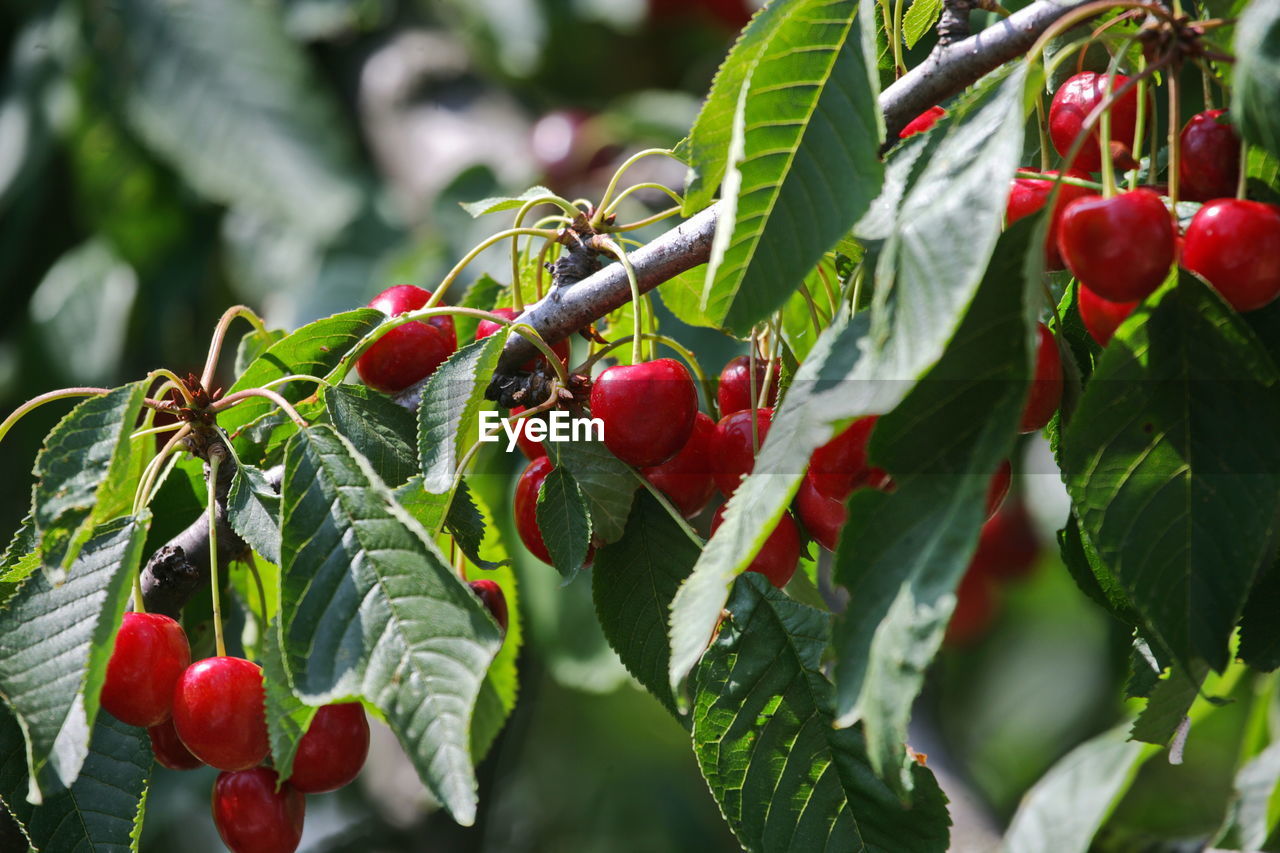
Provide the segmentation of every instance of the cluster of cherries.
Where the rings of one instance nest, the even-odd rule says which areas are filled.
[[[360,703],[329,704],[318,709],[299,743],[289,779],[281,783],[275,770],[265,765],[270,753],[265,713],[263,677],[259,665],[240,657],[218,656],[193,662],[186,634],[178,622],[162,614],[131,612],[124,615],[100,695],[101,707],[123,722],[147,728],[156,761],[173,770],[191,770],[207,764],[220,770],[212,792],[212,819],[226,846],[236,853],[291,853],[301,840],[306,795],[337,790],[352,781],[363,767],[369,747],[369,726]]]

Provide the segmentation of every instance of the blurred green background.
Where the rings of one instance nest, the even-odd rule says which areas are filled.
[[[59,0],[8,0],[0,6],[0,410],[67,384],[113,385],[162,365],[183,373],[199,367],[215,319],[231,303],[247,303],[280,328],[360,305],[394,282],[432,286],[467,248],[504,224],[469,218],[456,204],[543,183],[569,198],[598,195],[618,162],[641,147],[673,145],[687,131],[720,59],[752,9],[747,0]],[[460,829],[434,807],[384,730],[361,782],[340,793],[309,798],[304,851],[641,851],[737,849],[697,771],[684,729],[632,682],[605,644],[591,609],[589,578],[561,587],[554,571],[524,555],[518,564],[525,635],[520,703],[480,771],[482,811],[475,828]],[[941,658],[918,710],[914,744],[944,773],[956,797],[957,849],[985,850],[1027,786],[1071,746],[1117,721],[1128,640],[1077,591],[1049,544],[1067,509],[1061,487],[1038,437],[1027,441],[1013,500],[1026,500],[1041,547],[1030,577],[1001,585],[989,603],[991,625]],[[206,811],[213,770],[182,774],[160,769],[151,793],[143,850],[195,852],[221,849]],[[1127,800],[1125,849],[1140,849],[1147,831],[1194,835],[1214,820],[1216,801],[1156,779]],[[7,439],[0,460],[0,520],[14,530],[28,506],[31,464],[42,436],[66,407],[51,406],[26,419]],[[715,333],[681,327],[663,312],[663,325],[715,370],[741,346]],[[681,168],[651,157],[628,176],[681,186]],[[497,495],[509,494],[518,460],[490,459]],[[1224,797],[1227,783],[1207,746],[1199,776]],[[507,256],[495,250],[474,268],[503,277]],[[628,212],[640,215],[666,205],[641,193]]]

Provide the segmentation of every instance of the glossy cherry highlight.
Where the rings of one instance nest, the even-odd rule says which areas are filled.
[[[221,770],[235,771],[254,767],[266,758],[269,748],[264,709],[264,696],[261,668],[256,664],[240,657],[208,657],[189,666],[176,684],[173,697],[173,722],[178,735],[193,755],[208,764]]]
[[[1186,231],[1181,261],[1183,267],[1202,276],[1238,311],[1251,311],[1269,304],[1280,294],[1280,207],[1255,201],[1225,199],[1208,203],[1198,211]]]
[[[633,365],[619,365],[607,369],[594,380],[590,396],[591,415],[602,420],[605,446],[620,460],[637,467],[657,466],[672,457],[684,446],[692,432],[698,406],[696,389],[686,368],[674,359],[665,358]]]
[[[1222,120],[1227,111],[1222,108],[1200,112],[1190,118],[1180,133],[1179,187],[1182,197],[1188,200],[1205,202],[1221,198],[1229,198],[1235,195],[1239,178],[1240,160],[1240,141],[1233,126]]]
[[[101,707],[123,722],[137,726],[154,726],[169,718],[172,707],[174,686],[190,662],[190,651],[186,635],[181,626],[171,618],[162,614],[129,612],[124,615],[108,665],[100,697]]]
[[[481,601],[505,634],[508,627],[509,621],[508,605],[502,588],[495,581],[488,579],[481,579],[469,582],[470,589]]]
[[[305,733],[299,742],[289,781],[292,786],[302,793],[319,793],[337,790],[353,781],[364,765],[369,748],[370,732],[365,712],[359,703],[329,704],[318,709]]]
[[[215,826],[224,843],[234,853],[294,853],[301,839],[305,812],[305,796],[287,781],[276,791],[277,775],[274,770],[261,766],[236,772],[223,772],[217,777],[212,794],[212,813]]]
[[[946,109],[936,105],[929,108],[910,121],[899,133],[899,138],[903,139],[930,130],[946,113]]]
[[[1090,71],[1086,71],[1072,76],[1061,85],[1055,93],[1050,107],[1048,120],[1050,137],[1054,148],[1065,158],[1082,130],[1089,115],[1106,98],[1107,76]],[[1094,125],[1090,133],[1090,140],[1083,143],[1079,152],[1069,167],[1089,172],[1098,172],[1102,163],[1103,147],[1115,158],[1116,151],[1123,152],[1119,160],[1124,161],[1133,142],[1138,112],[1137,88],[1131,88],[1111,105],[1109,144],[1100,147],[1100,122]],[[1111,81],[1112,94],[1119,91],[1129,80],[1128,76],[1116,74]]]
[[[665,495],[684,517],[691,518],[702,512],[715,490],[711,459],[716,425],[706,413],[698,412],[695,417],[695,425],[689,439],[681,450],[667,462],[643,469],[641,473],[652,485]]]
[[[739,356],[730,360],[721,371],[717,387],[717,401],[720,417],[752,407],[751,391],[752,381],[750,365],[751,359],[747,356]],[[775,359],[769,386],[769,391],[764,405],[772,407],[776,402],[778,393],[780,365]],[[755,367],[754,385],[758,401],[769,365],[765,360],[756,360]]]
[[[365,385],[385,393],[396,393],[429,376],[457,349],[456,331],[451,317],[441,316],[400,326],[386,333],[357,360],[356,370]],[[411,285],[397,285],[382,292],[369,303],[369,307],[379,310],[388,316],[394,316],[423,307],[431,296],[431,292]]]
[[[1165,279],[1174,261],[1175,251],[1175,232],[1173,220],[1159,195],[1148,189],[1138,189],[1108,198],[1091,197],[1075,200],[1064,210],[1058,233],[1059,250],[1069,269],[1086,286],[1102,297],[1117,302],[1140,300],[1155,290]]]

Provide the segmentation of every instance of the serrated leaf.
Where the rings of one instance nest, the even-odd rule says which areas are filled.
[[[134,574],[138,570],[150,515],[135,518],[119,519],[96,530],[69,569],[65,582],[54,587],[42,573],[33,574],[19,587],[0,612],[0,692],[22,725],[28,744],[30,788],[26,797],[36,805],[50,792],[41,774],[47,765],[64,787],[74,784],[89,753],[90,734],[99,710],[99,694]]]
[[[146,730],[119,722],[108,714],[100,715],[93,728],[90,748],[79,776],[71,787],[52,794],[39,806],[32,806],[23,798],[28,785],[22,731],[17,721],[0,705],[0,800],[19,824],[35,850],[55,853],[136,853],[153,761]]]
[[[305,734],[318,708],[303,702],[294,695],[288,671],[281,648],[280,623],[278,618],[272,620],[264,632],[263,650],[260,662],[263,672],[266,716],[273,765],[282,780],[289,778],[300,740]]]
[[[909,49],[915,46],[920,39],[935,26],[940,17],[943,6],[942,0],[913,0],[902,20],[902,30],[905,46]]]
[[[1199,657],[1220,671],[1229,661],[1228,643],[1254,579],[1275,538],[1280,501],[1280,455],[1272,438],[1280,427],[1280,374],[1246,324],[1200,281],[1185,273],[1176,284],[1149,298],[1106,348],[1062,441],[1063,474],[1083,526],[1103,563],[1112,571],[1156,638],[1187,668]],[[1133,530],[1152,531],[1150,536],[1133,537]]]
[[[1245,141],[1261,147],[1280,158],[1280,5],[1264,2],[1247,4],[1236,26],[1234,81],[1231,109],[1231,115]]]
[[[241,465],[236,468],[226,500],[227,520],[238,535],[256,551],[272,563],[279,563],[280,532],[279,527],[279,494],[260,469],[246,465]]]
[[[884,172],[877,152],[884,134],[873,55],[874,6],[867,0],[796,0],[782,5],[783,18],[752,65],[739,93],[734,115],[719,217],[700,305],[709,318],[742,335],[780,306],[821,256],[866,212],[879,190]]]
[[[488,274],[481,274],[468,288],[459,304],[460,306],[488,311],[496,307],[499,299],[506,287]],[[466,315],[461,314],[453,316],[458,342],[473,341],[480,319]]]
[[[430,492],[445,493],[451,488],[458,467],[467,451],[479,437],[478,417],[485,390],[494,371],[508,336],[505,329],[461,348],[434,372],[423,389],[422,402],[418,411],[418,454],[424,487]]]
[[[606,544],[617,540],[623,535],[636,490],[641,487],[640,482],[628,466],[610,453],[601,441],[544,442],[548,455],[558,467],[563,466],[573,477],[582,493],[588,508],[593,538],[599,543]]]
[[[637,497],[622,539],[600,549],[595,558],[592,570],[592,585],[596,611],[605,636],[629,672],[667,708],[676,714],[676,708],[667,677],[670,653],[666,635],[667,619],[671,601],[684,578],[690,573],[700,551],[677,522],[646,492]]]
[[[729,603],[729,615],[694,676],[693,741],[698,763],[727,821],[746,850],[849,850],[905,853],[947,850],[950,823],[944,797],[930,771],[911,760],[916,796],[908,808],[871,771],[860,730],[833,728],[831,686],[820,671],[829,618],[820,611],[793,602],[758,575],[748,574],[738,580]]]
[[[475,219],[488,214],[510,210],[517,210],[529,201],[554,195],[550,190],[540,186],[534,186],[517,196],[499,197],[493,197],[474,202],[460,203],[461,207]]]
[[[1168,674],[1160,680],[1149,694],[1147,705],[1134,723],[1130,733],[1131,740],[1163,746],[1167,744],[1180,726],[1198,695],[1208,669],[1203,663],[1199,663],[1193,672],[1189,672],[1176,665],[1171,666]]]
[[[573,476],[564,467],[556,466],[547,476],[540,488],[536,504],[536,519],[554,566],[566,581],[571,580],[586,560],[591,538],[591,529],[586,502]]]
[[[415,446],[417,425],[413,414],[383,394],[359,385],[338,385],[325,389],[324,396],[328,416],[335,429],[347,439],[370,463],[383,481],[394,488],[402,485],[418,472],[418,464]]]
[[[32,515],[28,515],[14,534],[0,560],[0,607],[17,585],[24,580],[42,564]]]
[[[702,288],[706,278],[706,265],[703,264],[681,273],[665,282],[656,291],[663,305],[680,321],[691,326],[718,328],[718,324],[701,309],[701,298]]]
[[[286,337],[288,333],[282,329],[257,330],[253,329],[242,337],[237,346],[234,368],[234,374],[238,377],[244,373],[255,360],[263,354],[272,346]]]
[[[1082,592],[1122,622],[1136,628],[1142,628],[1142,619],[1129,602],[1126,593],[1115,577],[1097,556],[1096,550],[1088,543],[1080,529],[1078,520],[1073,513],[1058,537],[1061,558]]]
[[[411,514],[426,531],[430,532],[440,530],[444,523],[450,506],[450,496],[446,494],[433,494],[423,489],[421,476],[416,475],[407,482],[394,490],[394,496],[397,502]],[[460,483],[459,491],[465,484]]]
[[[497,568],[500,563],[483,558],[480,553],[484,542],[487,529],[493,529],[486,522],[465,480],[461,480],[454,494],[444,521],[445,528],[453,538],[456,545],[474,565],[481,569],[490,570]],[[436,529],[428,526],[429,531]]]
[[[56,582],[61,578],[96,525],[117,516],[121,501],[118,496],[127,489],[131,493],[134,486],[123,473],[129,466],[130,443],[128,437],[140,413],[144,394],[143,382],[136,382],[116,389],[107,394],[82,401],[57,424],[47,437],[35,463],[33,495],[33,513],[45,570]]]
[[[368,463],[329,427],[321,425],[298,432],[288,443],[282,492],[282,634],[286,660],[297,695],[308,703],[319,704],[341,698],[362,698],[381,710],[427,786],[459,823],[470,825],[475,819],[476,783],[469,750],[469,724],[480,686],[500,643],[497,627],[477,597],[455,576],[420,524],[398,504]]]

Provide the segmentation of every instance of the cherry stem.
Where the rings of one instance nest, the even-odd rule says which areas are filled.
[[[1065,184],[1095,190],[1101,192],[1103,188],[1102,183],[1082,178],[1060,174],[1051,174],[1044,172],[1037,172],[1027,169],[1018,169],[1016,173],[1018,177],[1059,182]]]
[[[893,53],[895,73],[895,78],[901,78],[907,71],[903,56],[903,26],[904,5],[903,0],[894,0],[893,25],[889,34],[893,42]]]
[[[1078,8],[1060,18],[1047,28],[1043,32],[1026,54],[1029,61],[1034,61],[1039,58],[1046,45],[1059,34],[1082,21],[1112,9],[1140,9],[1166,22],[1172,22],[1173,18],[1168,11],[1156,4],[1123,0],[1099,0]]]
[[[1179,92],[1178,69],[1170,69],[1167,82],[1168,98],[1168,171],[1167,178],[1170,207],[1176,212],[1179,190],[1179,164],[1180,160],[1179,141],[1180,120],[1179,115]],[[1175,10],[1178,6],[1177,0],[1175,0]]]
[[[216,368],[226,334],[232,322],[239,317],[243,317],[253,326],[256,331],[265,333],[266,329],[262,319],[249,307],[242,305],[236,305],[226,310],[219,320],[214,332],[201,376],[202,388],[209,389],[213,381]]]
[[[758,327],[753,332],[749,345],[748,361],[749,369],[748,381],[749,385],[750,417],[750,425],[753,453],[753,458],[759,455],[759,442],[757,416],[758,402],[757,398],[758,392],[756,377],[756,373],[758,341],[760,332]]]
[[[645,218],[618,226],[602,226],[601,233],[619,233],[637,230],[667,219],[680,213],[681,208],[678,206],[669,208]]]
[[[558,245],[550,241],[546,241],[539,253],[535,266],[535,296],[539,301],[544,297],[543,280],[543,276],[548,256],[554,245]]]
[[[131,440],[143,437],[149,435],[154,435],[181,428],[184,425],[180,422],[172,422],[167,424],[140,429],[130,434],[129,439]]]
[[[621,164],[612,177],[591,220],[592,227],[599,229],[602,224],[606,212],[610,206],[612,197],[623,174],[633,165],[640,160],[650,156],[665,156],[683,164],[682,160],[674,155],[671,150],[663,148],[649,148],[641,151],[631,156]]]
[[[1247,144],[1242,136],[1240,141],[1239,152],[1239,168],[1237,180],[1236,197],[1239,200],[1245,200],[1247,196],[1248,148]]]
[[[215,414],[222,412],[251,397],[259,397],[269,400],[286,413],[291,420],[300,428],[305,429],[310,425],[285,398],[276,392],[265,387],[242,390],[226,396],[210,407],[209,411]]]
[[[1145,126],[1147,111],[1147,81],[1144,77],[1138,84],[1136,90],[1139,107],[1136,118],[1132,152],[1133,159],[1140,164],[1146,132]],[[1129,187],[1131,191],[1136,189],[1138,185],[1140,166],[1132,170],[1129,180]],[[1145,65],[1145,59],[1139,61]]]
[[[522,205],[518,211],[513,224],[515,228],[520,228],[528,212],[537,206],[544,204],[552,204],[569,213],[572,218],[580,214],[579,210],[568,201],[554,194],[548,194],[531,200]],[[519,234],[512,236],[511,254],[513,297],[515,310],[522,312],[524,309],[520,287],[520,267]]]
[[[35,409],[47,403],[62,399],[81,397],[101,396],[110,393],[111,389],[95,387],[79,386],[47,392],[31,399],[21,405],[0,423],[0,441],[21,418]]]
[[[265,588],[253,553],[250,549],[242,562],[249,571],[254,580],[258,596],[259,606],[257,617],[260,621],[260,632],[265,633],[268,629],[268,611],[265,593]]]
[[[224,450],[220,445],[215,444],[209,450],[209,473],[207,483],[208,506],[207,511],[209,526],[210,581],[216,655],[224,658],[226,651],[222,627],[217,540],[217,493],[218,472]]]
[[[642,321],[643,309],[638,282],[634,269],[627,255],[617,243],[608,237],[601,237],[596,241],[600,247],[612,254],[620,261],[626,274],[631,293],[633,309],[633,343],[632,360],[633,364],[638,364],[642,362],[642,356],[643,326]]]
[[[1040,169],[1042,173],[1049,171],[1051,166],[1050,143],[1046,127],[1046,119],[1044,105],[1044,91],[1037,91],[1035,105],[1036,121],[1039,139],[1040,157]]]
[[[549,229],[523,228],[511,228],[494,234],[482,241],[465,254],[446,275],[422,309],[435,308],[440,302],[448,289],[465,268],[486,249],[509,238],[525,235],[540,236],[553,240],[557,235],[556,231]]]
[[[615,211],[623,200],[636,192],[648,189],[658,191],[664,194],[679,206],[683,205],[684,198],[675,191],[663,184],[656,182],[641,182],[630,186],[615,198],[604,212],[604,218]]]
[[[160,481],[159,474],[164,465],[166,459],[178,449],[178,445],[192,430],[190,424],[182,424],[179,430],[169,439],[156,456],[149,461],[143,472],[136,490],[132,513],[136,515],[151,502],[156,485]]]
[[[770,352],[770,357],[766,363],[764,376],[762,380],[762,387],[758,392],[758,401],[760,409],[768,406],[768,394],[771,383],[774,377],[775,369],[777,361]],[[772,340],[777,340],[780,336],[780,331],[775,324],[775,333]]]
[[[194,398],[183,380],[170,370],[163,368],[158,368],[148,373],[146,379],[151,380],[155,378],[164,378],[167,382],[159,388],[161,394],[166,386],[176,389],[189,407],[194,404]]]
[[[714,389],[693,352],[671,337],[654,332],[645,332],[640,336],[646,340],[664,345],[676,352],[687,364],[701,386],[710,404],[714,404]],[[633,342],[634,336],[625,336],[609,343],[593,353],[580,365],[574,369],[575,373],[589,374],[593,366],[612,351]]]
[[[304,381],[311,382],[324,387],[332,387],[333,383],[323,378],[307,374],[292,374],[287,376],[281,377],[262,384],[259,388],[268,389],[294,381]]]
[[[823,322],[820,318],[818,308],[811,292],[806,284],[802,281],[799,285],[798,289],[806,303],[812,327],[815,337],[821,333]]]
[[[645,488],[659,503],[668,514],[678,525],[689,539],[701,550],[706,544],[683,516],[663,493],[638,471],[633,468],[632,473]]]
[[[832,317],[838,305],[839,301],[834,288],[828,276],[821,260],[817,263],[817,272],[825,290],[829,305],[832,310]]]
[[[1120,99],[1113,96],[1115,77],[1123,52],[1117,52],[1109,64],[1104,84],[1103,97],[1108,106],[1101,113],[1096,142],[1101,154],[1101,173],[1103,188],[1103,197],[1109,199],[1116,194],[1115,169],[1110,147],[1111,133],[1111,108]]]

